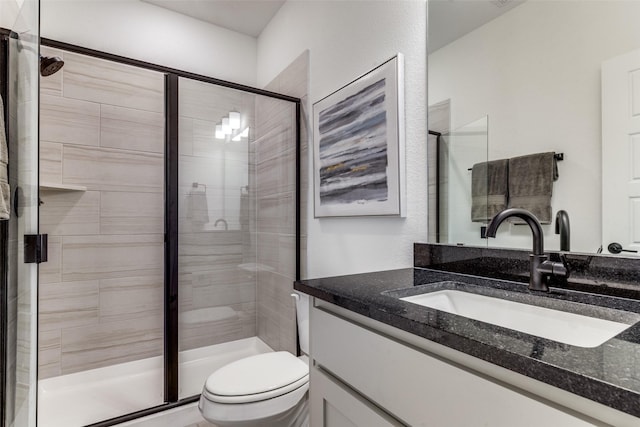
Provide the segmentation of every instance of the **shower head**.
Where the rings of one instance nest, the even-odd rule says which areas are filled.
[[[61,69],[64,65],[64,61],[60,58],[56,56],[50,57],[44,56],[40,54],[39,56],[40,60],[40,73],[42,77],[46,77],[51,75],[55,73]],[[35,54],[38,54],[38,51],[31,46],[23,44],[18,33],[12,31],[10,34],[10,38],[14,38],[17,42],[16,45],[19,52],[23,50],[31,51]]]
[[[51,75],[55,73],[60,70],[64,66],[64,62],[61,58],[57,57],[49,57],[40,55],[40,72],[41,76],[46,77]]]

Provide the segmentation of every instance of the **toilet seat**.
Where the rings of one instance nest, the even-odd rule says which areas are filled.
[[[249,427],[262,426],[289,425],[281,421],[291,418],[307,407],[306,394],[310,385],[306,383],[297,389],[283,395],[273,398],[256,402],[240,404],[219,403],[208,399],[203,393],[198,404],[199,410],[205,419],[220,426]]]
[[[281,351],[253,356],[226,365],[210,375],[205,384],[202,394],[209,401],[220,403],[234,404],[258,402],[284,395],[299,389],[308,383],[309,375],[308,365],[300,359],[285,351]]]

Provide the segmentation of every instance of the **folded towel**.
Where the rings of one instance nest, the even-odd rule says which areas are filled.
[[[8,151],[6,136],[6,129],[4,119],[4,105],[1,95],[0,97],[0,220],[8,220],[10,217],[10,188],[7,177]]]
[[[195,228],[202,228],[205,224],[209,223],[209,216],[206,192],[192,192],[187,195],[187,217]]]
[[[240,201],[240,224],[241,230],[245,231],[249,231],[250,219],[250,201],[248,191],[247,193],[241,192]]]
[[[9,184],[5,183],[0,183],[0,220],[8,220],[10,217],[9,212],[10,214],[10,189]]]
[[[552,196],[553,182],[558,179],[557,163],[554,152],[547,152],[517,157],[510,159],[508,168],[509,198],[508,207],[526,209],[535,215],[541,224],[550,224],[552,219],[551,200]],[[514,223],[524,223],[519,220],[515,220]]]
[[[472,169],[472,210],[471,214],[473,222],[487,222],[499,212],[505,209],[507,205],[508,187],[508,159],[501,159],[475,164]]]
[[[8,163],[8,150],[6,136],[6,129],[4,119],[4,106],[2,96],[0,96],[0,165],[6,166]]]

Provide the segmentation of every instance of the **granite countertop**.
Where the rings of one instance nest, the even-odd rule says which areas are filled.
[[[524,283],[421,268],[404,269],[299,281],[293,286],[297,290],[357,313],[532,378],[640,418],[640,345],[640,301],[632,299],[554,288],[547,294],[529,291]],[[397,298],[435,290],[468,288],[472,292],[555,308],[629,324],[636,323],[615,337],[596,347],[588,348],[569,345],[407,302]]]

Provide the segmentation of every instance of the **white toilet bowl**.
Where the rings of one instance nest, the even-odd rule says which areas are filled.
[[[307,393],[309,386],[309,369],[307,356],[296,357],[287,351],[279,351],[252,356],[231,363],[215,371],[206,381],[199,403],[199,409],[204,419],[220,427],[303,427],[308,425]],[[296,296],[301,349],[308,352],[308,296]]]
[[[213,373],[206,381],[199,403],[199,409],[205,419],[221,427],[232,426],[302,426],[306,415],[306,396],[308,388],[309,369],[307,363],[286,351],[261,354],[245,358],[227,365]]]

